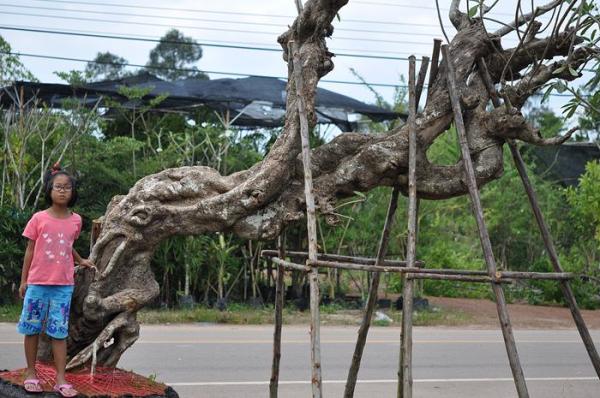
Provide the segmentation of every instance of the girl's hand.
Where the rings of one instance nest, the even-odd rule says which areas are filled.
[[[19,295],[21,299],[24,299],[25,293],[27,288],[27,284],[23,283],[21,283],[19,287]]]
[[[96,267],[94,263],[91,260],[87,259],[81,259],[81,261],[79,261],[79,265],[84,267],[96,269]]]

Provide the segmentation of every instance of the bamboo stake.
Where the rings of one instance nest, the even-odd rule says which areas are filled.
[[[282,311],[284,303],[284,269],[282,265],[278,264],[277,267],[276,289],[275,300],[275,324],[273,348],[272,370],[269,389],[270,393],[270,398],[277,398],[278,394],[279,369],[281,354],[281,343],[282,321]],[[282,233],[278,238],[278,244],[279,258],[285,258],[285,238]]]
[[[428,68],[430,59],[426,56],[423,56],[421,60],[420,70],[419,71],[415,90],[415,115],[418,110],[418,106],[423,89]]]
[[[485,223],[476,180],[467,140],[458,91],[455,75],[454,66],[448,52],[448,45],[443,45],[442,50],[443,57],[446,61],[448,84],[448,89],[453,109],[456,128],[460,143],[463,163],[464,163],[467,183],[477,223],[481,243],[488,271],[492,278],[496,272],[496,265],[488,232]],[[492,282],[492,289],[494,293],[499,318],[509,360],[519,398],[528,398],[529,396],[518,354],[507,309],[503,290],[499,284]]]
[[[537,200],[537,195],[529,178],[526,169],[525,164],[517,147],[513,140],[508,140],[509,147],[529,200],[533,212],[539,227],[546,249],[555,272],[562,273],[563,271],[549,228],[544,218]],[[592,338],[582,316],[571,288],[567,281],[563,280],[560,285],[562,292],[570,310],[575,323],[594,368],[600,379],[600,357],[596,349]],[[495,108],[500,107],[501,105],[484,60],[480,59],[478,63],[480,74],[489,93]]]
[[[315,266],[327,268],[347,269],[351,270],[373,272],[375,273],[380,272],[401,273],[412,272],[418,272],[424,270],[416,267],[412,268],[369,265],[356,264],[339,262],[335,262],[320,260],[315,261],[309,261],[306,263],[310,266]],[[450,271],[459,271],[457,270],[447,270]],[[426,271],[430,271],[428,268]],[[481,272],[479,271],[473,271],[476,272]]]
[[[449,269],[433,269],[413,267],[393,267],[357,264],[319,260],[317,261],[308,261],[306,265],[318,267],[354,270],[358,271],[398,273],[403,274],[411,273],[412,274],[433,274],[448,275],[479,276],[489,276],[488,271]],[[494,274],[494,280],[515,279],[557,280],[566,280],[573,279],[577,276],[572,273],[551,273],[529,272],[499,271]],[[306,271],[308,268],[301,265],[283,261],[285,267],[290,263],[298,269]],[[280,261],[275,257],[272,261]]]
[[[497,283],[512,283],[512,280],[504,279],[506,280],[498,280],[494,278],[487,276],[473,276],[451,275],[445,274],[423,273],[414,274],[412,273],[407,273],[406,278],[410,280],[415,279],[443,280],[455,281],[468,282],[474,282]]]
[[[346,262],[354,264],[374,265],[377,261],[377,258],[365,257],[359,257],[342,255],[318,253],[317,257],[319,262],[322,260],[327,261]],[[400,267],[404,267],[407,265],[406,261],[402,261],[383,259],[379,264],[383,266]],[[285,254],[292,258],[308,258],[308,253],[299,251],[290,251]],[[267,257],[278,257],[278,252],[274,250],[263,250],[260,256]],[[415,265],[419,267],[424,265],[424,261],[416,261]]]
[[[417,94],[415,84],[415,56],[409,56],[409,114],[408,118],[409,134],[409,162],[408,189],[409,197],[408,220],[407,259],[407,267],[414,268],[416,253],[416,232],[417,216],[416,211],[417,207],[416,186],[416,151],[417,143],[416,128]],[[414,287],[413,278],[404,278],[403,295],[403,308],[400,355],[398,378],[398,389],[397,394],[399,398],[412,398],[412,318]]]
[[[439,60],[440,50],[442,39],[434,39],[434,45],[432,53],[430,73],[428,83],[428,89],[427,102],[429,99],[429,94],[434,83],[437,77],[439,68]]]
[[[367,303],[362,323],[359,329],[357,341],[350,370],[348,376],[344,396],[348,398],[353,396],[358,372],[372,316],[376,301],[380,277],[380,273],[376,272],[372,279]],[[395,186],[392,193],[386,219],[383,230],[376,260],[375,266],[380,266],[387,251],[387,246],[395,212],[397,207],[397,201],[399,192],[399,188]],[[420,69],[416,90],[416,103],[418,104],[423,88],[429,62],[429,57],[423,57]],[[408,262],[403,262],[405,267]]]
[[[378,289],[380,278],[380,272],[376,271],[372,277],[367,301],[361,324],[359,330],[354,352],[345,387],[344,397],[349,398],[353,397],[362,356],[373,313],[377,299]],[[392,228],[399,195],[399,186],[394,186],[391,196],[386,217],[379,244],[375,266],[380,266],[386,254],[388,246],[390,233]]]
[[[298,112],[300,121],[300,130],[302,146],[302,154],[305,188],[305,192],[307,212],[307,220],[309,260],[317,261],[317,248],[316,215],[313,191],[310,150],[309,141],[309,128],[303,94],[303,81],[300,56],[298,46],[296,42],[292,42],[293,54],[293,72],[295,79]],[[310,290],[311,325],[310,326],[312,376],[311,378],[313,398],[320,398],[322,394],[321,361],[320,356],[320,328],[319,305],[320,298],[318,272],[318,268],[313,268],[309,273]]]
[[[276,257],[275,257],[271,259],[271,261],[278,265],[280,265],[288,269],[306,272],[310,272],[311,268],[306,265],[293,263],[288,261],[283,260]]]
[[[500,279],[523,279],[546,280],[556,280],[563,281],[573,279],[575,278],[575,274],[562,272],[562,273],[524,272],[501,271],[503,272],[496,272]]]

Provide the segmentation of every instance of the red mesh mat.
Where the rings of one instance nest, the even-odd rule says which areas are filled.
[[[143,397],[152,396],[164,396],[167,385],[155,382],[150,379],[131,372],[116,368],[100,367],[96,367],[94,378],[90,374],[90,368],[87,367],[73,372],[67,372],[66,379],[81,394],[88,397],[102,396],[103,397],[120,397],[124,395],[129,396]],[[37,362],[36,365],[37,374],[43,389],[47,392],[52,392],[55,384],[56,371],[52,365]],[[16,370],[0,372],[0,379],[7,381],[13,384],[23,386],[25,368]]]

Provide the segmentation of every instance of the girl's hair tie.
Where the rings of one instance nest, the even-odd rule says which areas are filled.
[[[54,175],[60,171],[61,171],[60,163],[58,162],[56,162],[53,166],[50,172],[51,175]]]

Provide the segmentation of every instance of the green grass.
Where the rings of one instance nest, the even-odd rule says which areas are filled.
[[[459,326],[471,324],[474,320],[472,315],[464,313],[465,312],[454,310],[452,311],[448,310],[442,311],[436,308],[413,313],[413,324],[416,326]]]
[[[138,315],[138,319],[147,324],[201,322],[231,324],[272,324],[274,320],[274,310],[271,305],[264,308],[256,308],[239,304],[231,306],[225,311],[202,307],[184,310],[153,310],[143,309]],[[435,309],[415,312],[413,316],[413,325],[418,326],[455,326],[466,325],[474,321],[471,315],[458,311],[442,311]],[[321,306],[321,322],[325,325],[358,325],[362,318],[362,310],[350,310],[344,309],[334,304],[329,306]],[[308,324],[310,320],[310,311],[301,312],[288,305],[283,312],[283,320],[285,324]],[[385,313],[392,318],[393,322],[383,321],[373,321],[372,326],[400,326],[403,312],[394,310],[386,310]]]
[[[216,309],[199,306],[192,309],[177,309],[161,310],[145,308],[138,312],[138,320],[143,324],[211,323],[243,325],[263,325],[274,324],[274,309],[272,305],[260,308],[239,304],[231,304],[226,311],[220,311]],[[459,311],[441,311],[434,308],[430,310],[415,312],[413,318],[413,325],[418,326],[456,326],[467,325],[473,321],[472,316]],[[335,304],[320,307],[321,311],[321,324],[326,325],[358,325],[362,318],[362,310],[349,310]],[[288,324],[308,324],[310,320],[310,311],[298,311],[294,306],[285,306],[283,313],[283,323]],[[0,322],[18,322],[21,311],[21,305],[12,305],[8,306],[0,306]],[[372,326],[400,326],[403,312],[390,309],[383,311],[394,321],[373,321]]]
[[[200,322],[247,325],[267,324],[273,322],[273,311],[272,307],[258,308],[236,304],[232,304],[224,311],[199,306],[191,309],[163,310],[147,309],[141,310],[138,314],[138,319],[141,323],[150,324],[179,323],[189,323]]]
[[[18,322],[22,309],[21,305],[8,305],[4,306],[0,306],[0,322],[11,322],[15,323]]]

